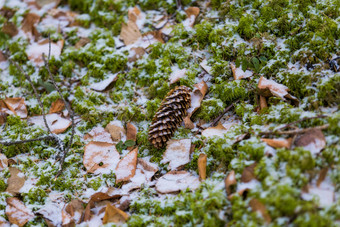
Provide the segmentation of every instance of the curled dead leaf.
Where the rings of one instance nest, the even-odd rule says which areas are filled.
[[[233,169],[227,176],[225,179],[225,185],[226,191],[228,196],[231,195],[231,186],[236,185],[237,181],[236,183],[235,171]]]
[[[195,84],[194,87],[195,87],[191,94],[191,105],[187,112],[188,112],[188,116],[191,117],[194,112],[200,107],[202,101],[208,90],[208,88],[207,84],[203,81],[202,82]]]
[[[27,110],[24,98],[8,98],[1,100],[3,101],[1,105],[0,103],[1,110],[9,114],[14,114],[20,117],[21,118],[27,118]]]
[[[128,214],[112,205],[109,204],[106,206],[105,213],[103,220],[103,224],[112,223],[122,224],[124,223],[128,220],[129,216]]]
[[[261,214],[261,215],[265,221],[266,223],[270,223],[271,222],[271,218],[264,204],[262,203],[258,200],[254,198],[250,200],[249,204],[251,208],[254,211],[252,212],[257,212]]]
[[[52,103],[49,111],[50,114],[53,113],[61,112],[65,107],[65,104],[62,99],[58,99]]]
[[[249,166],[245,168],[244,169],[241,176],[241,181],[246,183],[251,181],[252,180],[256,178],[254,172],[256,165],[256,163],[254,163]]]
[[[25,183],[25,175],[18,169],[14,167],[9,167],[10,177],[7,182],[8,186],[6,190],[6,192],[13,194],[11,195],[15,195],[19,194],[20,190],[23,186]]]
[[[326,145],[326,141],[325,137],[320,129],[312,129],[300,135],[298,135],[294,141],[294,145],[297,147],[302,147],[307,150],[308,150],[313,154],[315,155],[321,152],[321,151]]]
[[[199,155],[198,162],[198,168],[200,180],[205,180],[206,178],[206,173],[207,159],[207,155],[202,153]]]
[[[125,139],[126,135],[126,130],[125,130],[121,121],[115,120],[116,121],[111,121],[105,128],[106,131],[110,133],[112,138],[114,142],[117,142],[121,140]]]
[[[192,122],[189,116],[187,116],[183,119],[186,130],[187,129],[194,129],[195,127],[194,123]]]
[[[185,11],[187,15],[187,19],[183,22],[183,24],[186,28],[188,26],[193,27],[194,24],[196,19],[199,14],[200,10],[198,7],[190,7],[185,10]]]
[[[321,170],[318,177],[316,184],[316,185],[318,188],[325,179],[328,171],[328,167],[326,167],[322,169]]]
[[[261,110],[268,107],[267,103],[266,98],[260,95],[260,108]]]
[[[34,218],[34,215],[31,210],[24,205],[18,198],[12,197],[10,197],[6,199],[7,206],[6,207],[6,215],[11,224],[15,224],[19,226],[23,226],[29,221]]]
[[[87,172],[96,174],[103,173],[109,173],[110,171],[115,169],[117,164],[119,161],[120,156],[114,144],[103,142],[92,141],[85,146],[84,151],[83,163],[87,171]]]
[[[135,148],[135,149],[129,152],[125,157],[121,159],[117,165],[115,172],[116,172],[116,183],[117,183],[130,180],[135,174],[137,165],[137,162],[138,148]]]
[[[131,140],[136,141],[137,133],[137,128],[134,124],[130,123],[127,123],[126,128],[127,128],[126,132],[127,130],[127,136],[126,134],[127,140]]]
[[[274,148],[285,148],[290,149],[292,142],[292,138],[285,139],[283,138],[273,139],[263,138],[260,140],[264,142],[268,145]]]
[[[172,170],[176,170],[180,167],[186,164],[190,161],[190,157],[191,139],[181,139],[179,140],[169,140],[167,143],[166,150],[163,155],[163,159],[162,159],[161,163],[169,163],[168,169]]]

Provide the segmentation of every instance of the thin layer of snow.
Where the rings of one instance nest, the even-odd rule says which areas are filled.
[[[166,174],[160,178],[158,180],[156,184],[156,190],[161,193],[171,193],[186,190],[188,187],[190,190],[194,190],[199,187],[200,182],[198,177],[192,175],[188,172],[182,171],[181,172],[171,173],[171,172]]]
[[[190,161],[190,157],[191,139],[183,139],[179,140],[171,140],[167,142],[167,145],[166,150],[163,156],[161,163],[169,163],[168,169],[171,170],[176,170],[177,168],[186,164]]]

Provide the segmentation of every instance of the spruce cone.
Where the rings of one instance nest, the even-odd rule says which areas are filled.
[[[152,121],[152,123],[149,129],[149,134],[148,138],[151,143],[157,148],[162,148],[166,143],[172,136],[176,130],[183,120],[187,113],[187,109],[190,107],[191,101],[191,89],[185,86],[180,86],[175,88],[170,91],[162,102],[155,115]]]

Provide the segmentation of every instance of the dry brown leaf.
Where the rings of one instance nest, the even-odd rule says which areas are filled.
[[[11,222],[9,222],[4,218],[0,216],[0,226],[3,227],[10,227],[11,226],[10,223]]]
[[[158,171],[158,168],[157,164],[152,163],[142,158],[138,158],[137,165],[137,169],[143,170],[142,171],[148,181],[150,181],[154,174]]]
[[[118,142],[119,141],[125,137],[126,137],[126,132],[121,121],[115,120],[116,121],[111,121],[105,128],[106,131],[110,133],[112,138],[114,142]]]
[[[321,170],[319,174],[319,176],[316,183],[316,185],[318,188],[325,179],[328,171],[328,167],[326,167],[322,169]]]
[[[209,64],[208,63],[206,59],[204,59],[200,64],[200,65],[208,74],[212,74],[212,67],[207,65]]]
[[[179,81],[180,79],[185,77],[186,75],[186,71],[188,71],[184,68],[185,69],[179,69],[172,72],[169,79],[171,81],[169,82],[170,84],[171,85]]]
[[[131,62],[133,62],[141,58],[142,58],[142,57],[145,53],[145,49],[142,47],[133,47],[132,49],[131,47],[130,53],[128,57],[128,61]]]
[[[87,44],[91,42],[91,40],[89,38],[85,37],[81,37],[75,45],[75,48],[78,49],[79,49]]]
[[[202,82],[195,84],[194,87],[195,87],[192,93],[191,94],[191,105],[187,112],[188,112],[188,116],[191,117],[193,113],[197,112],[196,111],[200,106],[202,101],[208,90],[208,88],[207,84],[203,81]]]
[[[54,3],[53,7],[59,6],[57,5],[59,4],[61,0],[35,0],[35,1],[40,8],[41,8],[47,5]]]
[[[255,212],[259,212],[267,224],[271,222],[271,217],[270,217],[268,212],[264,204],[262,203],[258,200],[254,198],[250,200],[249,204],[250,206],[254,213]]]
[[[62,226],[65,227],[73,227],[75,226],[75,222],[69,213],[68,213],[63,209],[61,210],[62,222]]]
[[[236,185],[237,181],[236,183],[235,171],[233,169],[227,176],[225,179],[225,185],[226,191],[228,196],[231,195],[231,186]]]
[[[186,171],[171,171],[159,178],[156,184],[156,190],[160,193],[174,193],[182,191],[187,189],[194,190],[199,187],[200,182],[198,177],[193,175]]]
[[[6,207],[6,215],[11,224],[15,224],[19,226],[23,226],[29,221],[34,218],[34,215],[31,210],[24,205],[19,199],[14,197],[11,197],[6,199],[7,206]]]
[[[187,129],[194,129],[195,127],[194,123],[192,122],[189,116],[187,116],[183,119],[186,130]]]
[[[52,103],[49,111],[49,114],[54,113],[60,112],[65,108],[65,104],[62,99],[58,99]]]
[[[237,68],[235,64],[231,62],[230,65],[231,68],[233,73],[234,80],[239,80],[241,79],[248,78],[252,77],[253,73],[253,72],[248,70],[244,71],[243,72],[242,68]]]
[[[103,127],[99,126],[94,128],[89,132],[90,133],[85,134],[84,139],[87,140],[95,141],[99,142],[103,142],[112,143],[113,145],[113,141],[111,137],[110,133],[107,132]]]
[[[68,127],[71,126],[72,122],[68,119],[65,118],[61,116],[61,114],[54,113],[52,114],[48,114],[44,116],[46,116],[46,120],[49,127],[52,132],[53,133],[58,134],[62,133],[67,130]],[[28,119],[28,122],[42,127],[45,128],[45,124],[42,115],[38,116],[30,117]]]
[[[22,187],[25,183],[25,177],[23,173],[18,169],[14,167],[9,167],[10,177],[7,182],[8,186],[6,190],[6,192],[10,193],[13,195],[17,195]]]
[[[83,220],[84,221],[86,222],[87,221],[91,220],[91,218],[93,214],[94,213],[90,210],[94,207],[94,202],[90,200],[85,209]]]
[[[268,107],[267,103],[266,98],[260,95],[260,108],[261,110]]]
[[[8,167],[8,160],[6,156],[4,154],[0,153],[0,171],[1,171],[6,168]]]
[[[128,11],[128,19],[133,22],[137,22],[138,19],[141,19],[141,13],[140,9],[136,6],[134,8],[130,8]]]
[[[267,79],[262,76],[261,77],[258,83],[258,87],[260,95],[266,97],[275,96],[282,99],[282,100],[286,100],[285,98],[291,99],[296,104],[298,104],[298,102],[297,98],[293,96],[288,93],[289,90],[288,87],[287,87],[272,80]]]
[[[24,98],[7,98],[3,100],[3,101],[6,105],[9,110],[13,113],[21,118],[27,118],[27,110]],[[10,115],[10,112],[6,112],[9,113]]]
[[[84,208],[84,203],[81,201],[77,199],[73,199],[70,203],[69,202],[65,208],[65,211],[69,214],[76,224],[79,224],[81,220],[82,213],[83,213],[85,209]]]
[[[292,138],[285,139],[283,138],[273,139],[263,138],[260,140],[264,142],[268,145],[274,148],[285,148],[290,149],[292,142]]]
[[[183,22],[183,24],[185,27],[188,26],[193,27],[194,24],[196,19],[199,14],[200,10],[198,7],[190,7],[185,10],[185,11],[187,15],[187,19]]]
[[[137,162],[138,148],[135,148],[135,149],[129,152],[126,156],[121,159],[117,165],[116,170],[116,183],[117,183],[130,180],[135,174],[137,165]]]
[[[59,205],[59,204],[54,202],[44,205],[42,208],[35,212],[35,213],[40,215],[43,217],[49,227],[50,226],[54,227],[57,226],[61,226],[62,222],[62,209]]]
[[[40,16],[34,13],[27,13],[24,18],[24,19],[22,23],[22,27],[21,27],[24,32],[30,36],[34,36],[36,40],[38,39],[40,35],[37,30],[36,27],[38,23],[40,20]]]
[[[297,147],[302,147],[307,150],[308,150],[313,154],[315,155],[319,153],[326,145],[326,141],[324,136],[321,130],[319,129],[310,129],[312,130],[308,130],[306,133],[299,135],[298,135],[294,141],[294,145]]]
[[[245,168],[244,169],[241,176],[241,181],[246,183],[256,178],[254,172],[256,165],[256,163],[254,163],[249,166]]]
[[[120,39],[122,39],[125,45],[129,45],[135,43],[138,39],[142,37],[142,36],[136,23],[130,20],[125,24],[124,22],[122,25],[121,33],[120,34]]]
[[[99,82],[91,84],[90,87],[92,90],[99,91],[106,91],[112,88],[115,81],[117,81],[118,77],[118,73],[114,74],[110,74],[107,79],[105,79]]]
[[[214,127],[210,127],[202,131],[201,135],[207,138],[209,138],[215,136],[221,137],[226,133],[228,132],[228,128],[227,130],[220,122],[218,125]]]
[[[205,180],[206,178],[206,173],[207,159],[207,155],[202,153],[199,155],[198,162],[198,169],[200,180]]]
[[[6,58],[2,52],[1,50],[0,53],[0,62],[5,61],[6,61]]]
[[[129,216],[128,214],[112,205],[109,204],[106,206],[105,213],[103,220],[103,224],[112,223],[122,224],[124,223],[128,220]]]
[[[41,65],[43,64],[43,60],[42,55],[45,54],[45,56],[48,56],[49,50],[49,40],[47,39],[43,39],[37,43],[33,43],[27,47],[26,52],[27,55],[29,60],[30,60],[37,65]],[[57,57],[58,59],[62,51],[64,44],[64,40],[60,40],[55,43],[56,42],[51,42],[51,56]]]
[[[166,150],[163,155],[163,159],[162,159],[161,163],[169,163],[168,169],[171,170],[176,170],[180,167],[190,162],[190,157],[191,139],[182,139],[178,140],[169,140],[167,143]]]
[[[5,22],[2,27],[1,31],[5,33],[6,34],[7,34],[12,37],[18,34],[18,30],[15,25],[14,23],[10,22]]]
[[[126,125],[127,131],[126,129],[127,133],[126,138],[127,140],[131,140],[136,141],[137,133],[137,128],[134,124],[130,123],[127,123],[127,127]]]
[[[115,145],[111,143],[103,142],[92,141],[85,146],[84,151],[83,163],[87,171],[87,172],[96,174],[103,173],[109,173],[110,171],[115,169],[118,162],[119,162],[120,156],[116,149]]]

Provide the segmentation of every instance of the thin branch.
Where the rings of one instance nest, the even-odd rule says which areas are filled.
[[[55,137],[52,135],[45,135],[47,136],[43,136],[38,138],[25,140],[13,141],[0,141],[0,144],[7,146],[9,146],[19,144],[25,143],[38,141],[45,140],[55,140]]]
[[[306,117],[293,122],[289,123],[282,127],[275,130],[281,130],[286,128],[291,127],[291,126],[304,121],[307,120],[321,118],[325,118],[329,116],[327,115],[317,115],[319,116],[310,117]]]
[[[329,124],[327,124],[323,125],[309,128],[299,129],[292,130],[286,131],[282,131],[266,132],[262,132],[259,134],[265,135],[269,135],[267,134],[271,135],[273,134],[282,135],[290,135],[301,134],[313,129],[318,129],[323,130],[328,128],[329,126]]]
[[[68,152],[73,142],[73,138],[75,133],[75,130],[74,113],[72,110],[69,104],[64,98],[60,89],[57,85],[54,78],[52,73],[51,72],[49,64],[51,49],[51,41],[49,36],[49,51],[48,58],[46,61],[45,55],[42,56],[46,69],[47,68],[50,79],[52,82],[52,83],[56,89],[64,103],[66,108],[68,111],[69,112],[72,123],[72,130],[70,140],[66,148],[62,150],[63,152],[60,162],[60,169],[56,175],[55,179],[56,178],[62,173],[63,169],[63,165]]]
[[[213,122],[210,127],[215,126],[216,126],[216,125],[220,120],[232,107],[240,101],[238,100],[236,100],[236,101],[227,107],[226,107],[222,113],[222,114],[219,115]]]

